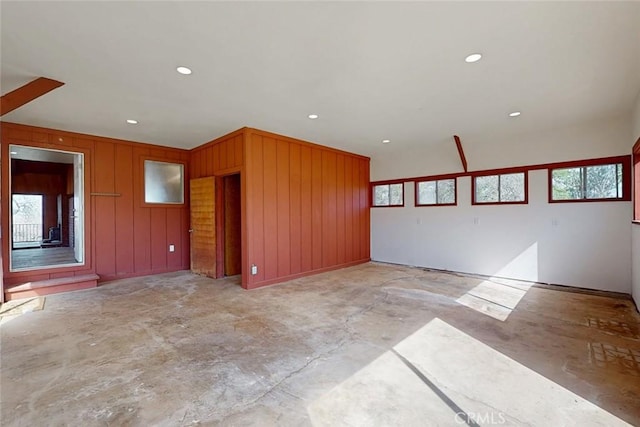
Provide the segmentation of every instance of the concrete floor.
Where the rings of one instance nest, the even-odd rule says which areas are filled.
[[[603,425],[640,424],[640,318],[630,300],[547,289],[513,281],[489,280],[406,267],[372,263],[245,292],[234,278],[216,281],[182,272],[112,282],[95,289],[46,297],[44,309],[1,320],[1,426],[78,425],[148,426],[231,425],[329,425],[423,425]]]

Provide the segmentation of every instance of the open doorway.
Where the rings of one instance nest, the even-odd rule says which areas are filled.
[[[18,271],[84,264],[84,223],[83,154],[14,145],[10,145],[10,186],[12,207],[11,212],[11,239],[7,239],[10,248],[10,271]]]
[[[224,236],[223,240],[224,264],[224,276],[231,276],[241,274],[242,269],[241,262],[241,183],[240,174],[234,174],[232,175],[224,176],[222,180],[223,186],[223,232]]]

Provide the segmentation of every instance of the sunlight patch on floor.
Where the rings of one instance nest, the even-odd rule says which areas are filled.
[[[6,302],[0,305],[0,324],[5,324],[19,316],[26,313],[42,310],[44,307],[45,297],[40,296],[38,297],[34,297],[14,300]]]
[[[457,299],[456,302],[489,316],[504,322],[512,312],[531,286],[531,284],[502,279],[491,278],[482,282]]]
[[[308,405],[308,412],[314,426],[348,425],[361,426],[401,425],[406,426],[441,425],[523,425],[546,426],[555,425],[628,426],[628,424],[592,403],[506,356],[441,320],[436,318],[327,393]]]

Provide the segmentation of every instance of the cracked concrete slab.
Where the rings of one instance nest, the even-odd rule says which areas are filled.
[[[412,341],[410,337],[436,319],[514,362],[500,378],[512,375],[516,382],[521,369],[528,369],[624,422],[640,425],[640,382],[628,365],[608,359],[595,360],[590,349],[596,345],[637,352],[640,318],[628,299],[557,291],[521,284],[526,293],[503,322],[455,301],[484,282],[481,278],[378,263],[370,263],[251,291],[242,290],[236,278],[213,280],[183,272],[115,281],[90,290],[49,296],[43,310],[26,313],[0,325],[0,424],[4,426],[60,425],[175,426],[204,425],[413,425],[458,425],[454,413],[419,383],[419,379],[389,355],[393,349],[410,347],[406,358],[426,375],[434,375],[437,354],[445,354],[456,344],[455,335]],[[469,365],[483,374],[460,379],[477,381],[479,390],[491,379],[493,364],[460,355],[437,362]],[[523,411],[508,419],[515,424],[542,425]],[[626,325],[624,330],[591,327],[588,319],[598,319],[601,325]],[[434,382],[454,391],[456,386],[435,375]],[[523,390],[523,400],[539,398],[535,390]],[[563,410],[549,400],[548,411]],[[487,393],[486,404],[494,404]]]

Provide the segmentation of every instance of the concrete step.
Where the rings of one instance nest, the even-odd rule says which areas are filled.
[[[29,282],[5,288],[5,300],[11,300],[71,291],[97,287],[97,283],[99,276],[95,274],[84,274],[86,275],[72,276],[45,280]]]

